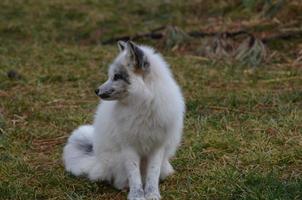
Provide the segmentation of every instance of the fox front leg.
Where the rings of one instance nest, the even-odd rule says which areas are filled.
[[[161,199],[160,193],[159,190],[159,182],[160,172],[161,166],[163,161],[164,149],[160,149],[152,153],[148,159],[147,174],[146,179],[145,190],[144,188],[145,194],[145,198],[148,200],[157,200]]]
[[[128,149],[125,153],[125,166],[129,184],[129,189],[128,200],[145,200],[144,193],[141,176],[140,169],[140,159],[138,155],[133,151],[129,150]]]

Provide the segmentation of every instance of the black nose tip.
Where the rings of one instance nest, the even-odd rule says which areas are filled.
[[[96,95],[100,94],[99,93],[99,89],[96,89],[95,92]]]

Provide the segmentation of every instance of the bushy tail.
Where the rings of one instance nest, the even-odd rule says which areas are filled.
[[[66,170],[77,176],[84,174],[89,174],[91,169],[92,169],[96,162],[96,158],[94,154],[95,154],[93,148],[93,138],[94,130],[93,126],[89,125],[84,125],[75,130],[69,138],[67,143],[64,148],[63,157],[63,159]]]

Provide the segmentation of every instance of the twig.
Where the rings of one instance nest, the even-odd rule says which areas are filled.
[[[127,36],[114,37],[106,40],[101,43],[105,45],[107,44],[111,44],[116,42],[120,40],[126,41],[131,40],[136,40],[142,38],[144,38],[159,39],[163,37],[163,33],[157,33],[157,32],[165,29],[166,27],[167,26],[163,26],[156,28],[150,31],[150,32],[138,34],[132,36],[126,35]]]
[[[239,35],[250,35],[250,33],[244,30],[238,30],[240,31],[230,32],[204,32],[196,31],[192,31],[188,33],[189,36],[197,38],[202,37],[209,37],[219,35],[223,35],[228,38],[235,37]]]
[[[114,43],[120,40],[126,41],[131,40],[135,40],[143,38],[159,39],[163,38],[165,34],[159,31],[165,30],[168,27],[166,26],[162,26],[152,30],[149,32],[137,34],[133,35],[134,36],[128,35],[118,37],[114,37],[103,41],[101,42],[103,45],[110,44]],[[251,34],[244,30],[239,30],[241,31],[229,32],[208,32],[196,31],[192,31],[187,33],[188,35],[194,38],[198,38],[209,37],[218,35],[222,34],[226,37],[235,37],[239,35],[245,34],[249,35]]]
[[[126,35],[118,37],[114,37],[100,42],[104,45],[111,44],[116,42],[120,40],[126,41],[131,40],[135,40],[144,38],[148,38],[156,40],[163,38],[165,35],[165,33],[161,32],[167,28],[167,26],[162,26],[145,33],[141,33],[133,35]],[[245,30],[238,30],[240,31],[228,32],[214,32],[192,31],[186,33],[191,37],[196,38],[213,37],[218,35],[222,35],[227,38],[232,38],[236,37],[240,35],[244,35],[253,36],[253,34]],[[284,32],[261,38],[261,39],[263,43],[267,43],[271,41],[280,39],[281,40],[289,40],[289,39],[302,37],[302,30],[299,30],[299,29],[294,31]]]
[[[302,30],[299,30],[295,31],[285,32],[277,34],[271,36],[265,37],[261,39],[263,43],[267,43],[272,41],[275,40],[288,40],[290,39],[302,37]]]

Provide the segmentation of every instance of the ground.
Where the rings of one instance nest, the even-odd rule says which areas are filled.
[[[301,3],[293,0],[279,15],[267,20],[256,14],[260,12],[258,7],[252,8],[239,3],[251,1],[190,1],[115,1],[73,0],[35,1],[2,0],[0,4],[0,178],[0,199],[126,199],[126,191],[118,191],[103,183],[93,183],[84,178],[77,178],[65,172],[62,163],[62,149],[71,131],[80,125],[91,123],[99,100],[93,90],[105,80],[107,67],[117,53],[116,45],[101,45],[101,41],[113,36],[130,35],[146,31],[162,25],[172,24],[187,30],[225,31],[238,26],[247,27],[252,31],[272,31],[285,24],[289,26],[301,21]],[[155,46],[165,57],[170,64],[172,70],[184,93],[187,109],[183,142],[172,163],[177,172],[161,184],[160,188],[163,199],[302,199],[302,68],[298,58],[302,39],[296,38],[291,40],[273,42],[269,44],[271,59],[256,67],[244,66],[239,64],[219,62],[187,52],[185,48],[166,49],[160,42],[148,39],[137,41]]]

